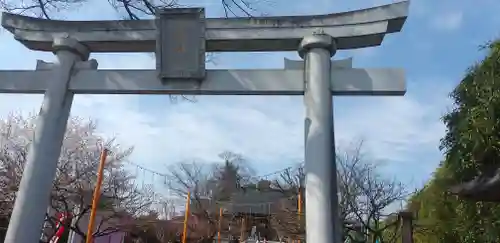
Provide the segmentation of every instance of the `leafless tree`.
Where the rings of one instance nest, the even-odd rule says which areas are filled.
[[[89,0],[4,0],[0,0],[0,9],[7,11],[49,19],[51,19],[56,14],[69,9],[74,9],[90,2]],[[108,4],[127,19],[133,20],[137,20],[153,16],[157,8],[169,8],[183,6],[182,3],[177,0],[107,0]],[[233,16],[252,16],[257,12],[256,7],[259,3],[266,0],[216,0],[220,2],[224,10],[226,17]]]
[[[105,171],[99,208],[102,212],[96,222],[98,229],[93,236],[102,236],[119,230],[127,224],[136,216],[148,210],[151,203],[151,192],[135,186],[134,179],[124,168],[124,161],[131,153],[133,148],[129,147],[123,148],[113,139],[106,139],[96,134],[96,123],[73,117],[68,123],[51,195],[50,202],[50,209],[47,214],[47,225],[53,230],[46,230],[47,238],[50,238],[54,231],[58,213],[71,213],[75,220],[73,226],[68,219],[66,226],[74,231],[84,239],[86,235],[86,226],[79,221],[88,214],[91,207],[91,198],[97,179],[97,171],[101,148],[105,147],[110,151],[105,166]],[[2,205],[0,213],[8,216],[11,212],[22,174],[29,145],[31,144],[35,126],[35,116],[24,117],[20,115],[12,115],[0,121],[0,187],[2,191],[0,195]]]
[[[211,166],[193,161],[194,162],[184,162],[171,166],[168,173],[168,189],[176,196],[187,199],[188,191],[190,195],[190,209],[192,217],[196,222],[194,224],[192,220],[188,220],[189,224],[189,238],[201,241],[204,239],[213,239],[216,233],[217,218],[211,211],[213,204],[208,198],[210,195],[210,184]],[[182,224],[179,224],[179,232],[183,232],[181,228]]]
[[[280,238],[285,237],[289,237],[293,239],[301,239],[305,234],[305,218],[304,212],[305,208],[304,191],[304,183],[305,175],[303,165],[299,165],[296,167],[287,169],[280,174],[278,178],[274,181],[273,186],[275,187],[284,194],[284,198],[280,203],[273,205],[273,210],[274,214],[271,215],[271,220],[272,228],[276,231]],[[301,213],[298,209],[298,200],[301,200]]]
[[[397,230],[399,226],[399,218],[395,216],[390,207],[402,202],[408,195],[404,185],[400,182],[392,178],[387,178],[379,172],[378,164],[370,161],[362,155],[362,141],[356,146],[352,146],[351,149],[337,155],[338,176],[340,197],[340,213],[341,219],[345,222],[356,222],[360,223],[367,237],[371,237],[374,241],[378,238],[380,243],[389,242],[396,242],[397,236]]]
[[[221,202],[230,198],[233,193],[238,191],[246,185],[254,181],[254,172],[244,158],[240,155],[229,151],[225,151],[219,155],[223,163],[201,163],[196,161],[179,163],[170,167],[167,174],[168,178],[168,189],[175,195],[181,198],[186,198],[189,190],[191,200],[190,209],[196,223],[190,226],[189,231],[189,237],[197,241],[212,241],[216,234],[220,219],[221,221],[221,228],[227,229],[230,221],[235,219],[229,218],[219,219],[219,210]]]
[[[255,176],[255,172],[249,164],[247,160],[240,154],[234,153],[229,151],[225,151],[221,153],[220,152],[219,157],[222,161],[222,163],[215,163],[212,168],[211,181],[216,184],[216,193],[218,197],[228,197],[234,192],[248,185],[253,185],[257,182],[257,178]],[[221,200],[224,198],[218,198],[215,200]]]
[[[396,180],[386,178],[379,172],[378,164],[372,162],[362,154],[362,142],[342,152],[338,151],[336,156],[340,217],[343,223],[344,237],[352,237],[351,231],[358,230],[353,225],[361,226],[367,237],[375,238],[379,237],[384,242],[395,242],[398,235],[396,231],[399,225],[399,220],[390,211],[392,206],[402,201],[407,195],[404,185]],[[299,193],[304,191],[299,189],[304,187],[305,174],[301,166],[297,169],[284,171],[274,183],[276,187],[286,194],[288,198],[294,198],[285,205],[278,209],[273,217],[275,225],[284,233],[296,238],[305,233],[304,224],[305,207],[303,207],[300,221],[296,202]],[[301,203],[305,205],[305,200]]]

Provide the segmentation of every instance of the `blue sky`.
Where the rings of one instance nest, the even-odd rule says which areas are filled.
[[[440,118],[451,104],[448,94],[459,81],[468,67],[483,56],[479,46],[498,36],[500,20],[497,16],[500,7],[495,0],[467,1],[463,0],[413,0],[411,4],[410,15],[402,32],[388,36],[381,47],[339,52],[334,58],[353,57],[355,67],[402,67],[408,72],[408,91],[405,97],[334,97],[335,129],[336,142],[339,148],[346,148],[356,141],[363,140],[366,158],[381,162],[385,173],[395,177],[413,187],[421,186],[430,175],[443,157],[437,146],[445,131]],[[165,96],[79,96],[75,99],[72,111],[73,115],[98,119],[100,126],[100,132],[108,136],[117,136],[120,143],[137,147],[131,160],[159,172],[166,170],[165,166],[186,159],[197,159],[205,161],[217,161],[217,155],[225,150],[241,153],[252,163],[260,175],[303,161],[303,124],[304,110],[301,97],[198,97],[196,103],[181,102],[173,103]],[[320,14],[365,8],[392,2],[387,0],[310,0],[306,1],[286,0],[257,0],[256,8],[267,14],[272,15]],[[37,59],[48,61],[55,60],[51,53],[31,52],[15,41],[7,31],[1,30],[0,35],[0,69],[34,69]],[[298,59],[297,53],[254,53],[218,54],[208,67],[227,68],[282,68],[284,57]],[[102,54],[92,56],[98,60],[100,68],[154,68],[154,56],[146,54]],[[70,20],[116,19],[121,17],[106,5],[107,1],[90,0],[90,4],[83,6],[76,11],[61,12],[58,17]],[[38,110],[42,97],[38,95],[0,95],[0,116],[5,116],[12,111],[27,113]],[[185,1],[181,3],[206,7],[209,17],[220,16],[223,12],[219,0]]]

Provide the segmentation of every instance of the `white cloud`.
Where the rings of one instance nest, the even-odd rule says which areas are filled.
[[[273,170],[303,159],[303,122],[304,110],[301,97],[266,97],[262,96],[244,97],[199,97],[197,103],[182,102],[172,105],[168,97],[160,96],[143,97],[135,96],[97,96],[78,96],[75,100],[72,114],[99,119],[100,131],[109,136],[116,135],[122,143],[136,146],[134,160],[138,163],[158,168],[163,164],[176,162],[183,159],[198,158],[210,161],[217,159],[217,154],[225,149],[241,153],[249,157],[260,166],[259,171]],[[335,98],[335,128],[337,144],[342,145],[361,138],[366,140],[366,151],[377,160],[411,161],[414,155],[435,148],[444,131],[439,119],[440,111],[445,103],[440,97],[445,97],[443,92],[434,92],[422,100],[419,93],[410,92],[407,97]],[[41,97],[2,95],[0,99],[0,114],[5,114],[13,109],[25,111],[36,111],[41,101]],[[123,63],[135,63],[136,58],[120,57]],[[435,99],[435,106],[429,106],[425,103]],[[115,63],[110,59],[101,58],[106,62]]]
[[[197,103],[181,102],[173,105],[165,96],[77,96],[71,114],[99,119],[100,131],[109,136],[117,135],[121,143],[135,146],[134,161],[152,168],[163,169],[163,164],[176,162],[182,159],[199,158],[210,161],[217,159],[217,154],[225,150],[239,152],[253,159],[261,172],[279,169],[288,164],[302,160],[303,154],[303,122],[304,110],[301,97],[200,97]],[[434,150],[444,130],[439,121],[440,111],[447,101],[441,100],[445,92],[424,93],[409,89],[408,95],[404,97],[346,98],[335,98],[335,121],[336,137],[339,145],[347,143],[359,138],[365,139],[367,152],[376,158],[382,160],[405,161],[411,160],[419,153],[426,153],[430,150]],[[0,69],[32,69],[35,65],[36,59],[53,60],[52,54],[27,51],[9,35],[0,34],[0,53],[7,53],[8,59],[0,60]],[[100,68],[126,68],[141,69],[154,67],[154,61],[149,54],[122,54],[104,55],[92,55],[98,60]],[[38,111],[42,96],[24,95],[0,95],[0,117],[13,110],[28,112]],[[283,54],[267,54],[259,54],[260,59],[252,58],[253,63],[235,59],[238,55],[222,55],[218,57],[225,66],[240,67],[257,67],[282,66],[275,61],[282,59]],[[430,106],[426,103],[434,99],[436,106]],[[449,21],[448,26],[460,21]],[[372,50],[365,55],[374,54]],[[255,54],[241,54],[247,56]]]
[[[432,27],[438,30],[449,31],[453,31],[459,29],[461,26],[463,21],[464,15],[462,11],[449,11],[451,12],[437,13],[431,21],[431,23]]]

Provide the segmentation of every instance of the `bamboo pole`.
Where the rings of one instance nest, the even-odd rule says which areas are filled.
[[[90,217],[88,225],[87,235],[86,239],[86,243],[90,243],[93,241],[92,238],[95,218],[98,204],[100,198],[102,181],[103,181],[103,176],[104,168],[108,152],[107,149],[103,149],[101,152],[97,178],[97,183],[94,192],[92,201],[92,205]]]
[[[299,233],[300,231],[301,222],[300,219],[301,221],[302,207],[302,200],[301,191],[299,187],[298,196],[298,217]],[[299,235],[297,242],[299,243],[301,242],[300,237]]]
[[[219,213],[218,231],[218,233],[217,237],[218,241],[216,242],[221,243],[221,230],[222,222],[223,210],[224,209],[220,208]]]
[[[187,228],[189,215],[190,203],[190,191],[188,191],[186,201],[185,217],[184,221],[183,234],[182,239],[182,243],[186,243],[187,237]]]

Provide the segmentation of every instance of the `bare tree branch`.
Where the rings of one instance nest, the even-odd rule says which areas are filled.
[[[0,9],[7,11],[25,15],[29,15],[42,18],[51,19],[53,16],[66,10],[78,8],[84,4],[89,4],[90,0],[25,0],[21,1],[17,0],[0,0]],[[107,0],[108,4],[127,19],[136,20],[153,17],[157,9],[162,8],[170,8],[184,6],[177,0]],[[227,17],[229,17],[229,13],[234,16],[253,16],[257,9],[252,5],[259,0],[216,0],[221,2]]]
[[[344,151],[339,151],[336,158],[339,199],[339,213],[340,218],[344,223],[344,237],[351,237],[351,232],[358,230],[351,227],[351,223],[360,224],[362,232],[367,238],[369,235],[379,237],[382,243],[387,242],[394,243],[396,239],[396,235],[399,225],[399,221],[397,217],[393,220],[388,211],[392,205],[405,199],[407,195],[404,185],[395,180],[388,179],[384,177],[378,172],[376,163],[370,163],[368,159],[362,157],[362,142]],[[273,215],[274,221],[274,225],[278,225],[283,234],[290,235],[296,238],[300,238],[305,232],[303,218],[304,220],[305,207],[303,207],[300,221],[297,206],[298,193],[303,191],[304,186],[305,175],[303,170],[300,166],[299,169],[291,170],[285,170],[274,183],[275,187],[293,199],[288,202],[277,209],[277,213]],[[389,229],[394,229],[391,234],[387,233]]]
[[[139,190],[135,185],[134,178],[124,169],[124,160],[132,153],[133,147],[123,148],[113,139],[107,140],[96,134],[96,126],[94,122],[76,118],[71,118],[68,124],[54,181],[50,200],[51,210],[47,218],[49,229],[45,230],[49,239],[54,232],[57,213],[72,213],[76,223],[70,226],[71,219],[64,223],[65,228],[70,228],[83,238],[86,237],[86,223],[81,224],[80,220],[87,214],[90,208],[92,192],[97,181],[97,171],[101,147],[104,146],[111,151],[106,162],[99,215],[97,222],[99,228],[95,233],[95,237],[118,231],[124,223],[143,213],[148,211],[151,204],[151,192],[143,189]],[[18,115],[12,115],[0,121],[0,187],[3,192],[0,196],[2,205],[0,214],[10,215],[25,164],[27,151],[32,139],[35,116],[25,117]]]

